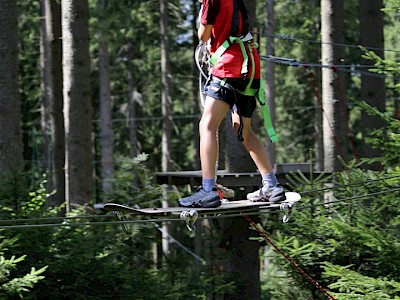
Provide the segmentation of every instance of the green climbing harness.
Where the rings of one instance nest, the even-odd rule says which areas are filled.
[[[215,52],[211,57],[209,61],[212,66],[216,64],[225,51],[233,44],[237,43],[240,47],[242,52],[243,57],[243,61],[241,70],[241,74],[245,77],[249,78],[249,82],[244,90],[235,90],[240,93],[247,96],[256,96],[261,108],[264,120],[264,125],[267,132],[270,138],[271,142],[277,142],[279,139],[277,134],[273,126],[268,106],[266,102],[265,96],[264,85],[261,78],[260,81],[260,85],[259,89],[255,89],[251,87],[254,79],[255,69],[254,67],[251,70],[251,75],[248,74],[249,56],[250,55],[251,64],[253,67],[255,65],[254,56],[251,48],[247,54],[246,46],[252,48],[253,46],[253,38],[250,32],[245,35],[247,36],[238,37],[230,36]],[[228,78],[225,78],[220,81],[221,86],[225,86]]]

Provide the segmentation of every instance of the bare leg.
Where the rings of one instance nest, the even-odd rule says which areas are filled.
[[[242,117],[243,127],[243,144],[251,156],[262,176],[262,185],[259,190],[247,194],[247,199],[254,202],[262,201],[275,202],[285,201],[286,197],[283,187],[277,181],[266,150],[264,146],[258,137],[253,131],[251,127],[251,118]],[[240,123],[240,118],[235,112],[232,116],[234,130],[237,131]]]
[[[229,109],[229,105],[221,100],[217,100],[213,98],[207,96],[204,108],[204,111],[201,119],[199,128],[200,132],[200,153],[202,172],[202,178],[215,178],[216,174],[216,163],[218,155],[218,144],[217,135],[219,127],[226,114],[227,110]]]
[[[216,172],[216,163],[218,155],[218,145],[217,134],[219,126],[229,108],[228,104],[222,101],[207,97],[205,103],[203,114],[200,123],[200,154],[202,170],[202,188],[190,196],[178,199],[179,206],[190,207],[217,207],[221,205],[220,194],[214,189]],[[209,189],[211,185],[211,191]]]
[[[272,166],[270,162],[268,154],[264,146],[258,137],[253,131],[251,127],[251,118],[242,117],[243,127],[243,140],[244,138],[243,144],[246,149],[249,153],[261,174],[262,175],[273,172]],[[240,123],[240,119],[238,113],[232,113],[232,123],[234,127],[235,132],[237,132]]]

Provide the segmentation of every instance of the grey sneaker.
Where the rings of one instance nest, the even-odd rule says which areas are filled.
[[[247,198],[249,201],[256,202],[280,202],[286,200],[286,198],[284,190],[281,184],[277,183],[274,187],[261,186],[260,189],[254,192],[247,194]]]
[[[234,190],[217,183],[216,186],[217,191],[218,191],[222,193],[222,197],[220,194],[220,198],[227,198],[227,199],[234,198],[235,193]]]
[[[215,188],[210,192],[205,192],[202,187],[199,187],[198,191],[192,195],[187,197],[181,198],[178,200],[179,206],[186,207],[193,207],[214,208],[220,206],[221,204],[220,196]]]

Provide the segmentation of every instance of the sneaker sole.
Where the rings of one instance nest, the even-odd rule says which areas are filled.
[[[219,197],[218,199],[214,200],[215,201],[208,202],[204,204],[202,204],[198,207],[207,208],[215,208],[220,206],[221,205],[221,201]]]
[[[286,200],[286,196],[284,195],[282,196],[277,196],[273,198],[271,198],[267,201],[270,202],[277,203],[282,202]]]
[[[180,207],[185,207],[202,208],[215,208],[220,206],[221,205],[221,201],[219,197],[216,199],[203,204],[198,204],[186,205],[182,205],[178,199],[178,203]]]
[[[277,203],[282,202],[286,200],[286,198],[285,194],[279,194],[272,198],[271,197],[267,199],[268,198],[262,198],[258,200],[252,200],[247,198],[248,201],[253,202],[262,202]]]

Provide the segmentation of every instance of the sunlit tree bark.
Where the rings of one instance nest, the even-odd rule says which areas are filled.
[[[88,0],[62,0],[62,27],[63,49],[63,71],[64,93],[64,114],[66,137],[66,161],[65,165],[66,179],[66,190],[67,210],[71,209],[73,204],[83,205],[88,203],[92,200],[93,180],[92,153],[92,106],[90,94],[90,58],[89,54],[88,5]]]
[[[335,68],[322,68],[322,82],[323,122],[324,161],[324,170],[330,172],[340,169],[341,165],[339,157],[346,159],[346,143],[344,139],[345,135],[346,118],[343,114],[343,100],[339,87],[345,92],[343,74],[335,72]],[[322,64],[335,66],[341,63],[344,57],[344,49],[340,46],[335,46],[335,44],[343,44],[344,40],[344,5],[343,0],[321,0],[321,19],[322,57]]]

